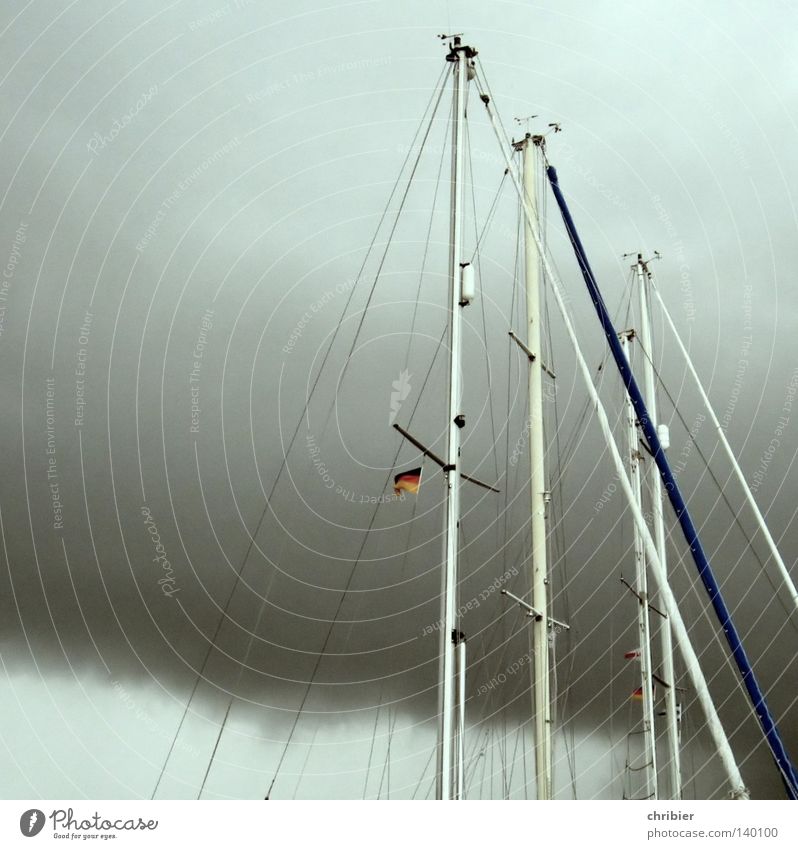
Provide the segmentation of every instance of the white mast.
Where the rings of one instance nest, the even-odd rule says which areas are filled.
[[[794,607],[798,611],[798,591],[772,536],[736,458],[697,373],[691,359],[649,271],[648,275],[654,293],[693,378],[712,423],[742,487],[749,505],[757,521],[793,603]]]
[[[636,584],[635,589],[638,600],[638,632],[643,710],[642,722],[644,746],[646,785],[646,798],[658,799],[654,701],[650,639],[650,629],[646,561],[643,540],[636,525],[634,531],[634,547],[636,574]],[[639,440],[634,409],[628,394],[625,399],[629,460],[630,481],[637,506],[641,509],[642,497]],[[634,331],[626,331],[620,334],[620,343],[628,360],[631,364],[630,345]]]
[[[529,407],[529,424],[531,523],[532,544],[530,570],[532,589],[532,606],[537,612],[532,624],[533,687],[532,694],[535,729],[535,759],[537,799],[546,801],[552,797],[552,760],[549,651],[548,592],[548,574],[545,519],[547,494],[544,463],[543,405],[540,318],[540,259],[533,234],[527,221],[525,228],[525,272],[527,315],[527,351],[530,361],[528,375]],[[543,141],[541,136],[532,137],[528,132],[525,138],[514,146],[523,154],[523,183],[531,214],[537,217],[536,171],[535,167],[536,149]]]
[[[465,799],[465,715],[466,693],[467,648],[466,637],[462,632],[458,632],[456,645],[457,665],[457,726],[456,730],[457,742],[456,798],[461,800]]]
[[[673,657],[672,635],[669,627],[660,627],[662,661],[662,676],[669,686],[664,690],[667,757],[668,794],[671,799],[681,799],[681,772],[676,684]],[[650,277],[647,265],[638,253],[636,270],[639,291],[640,321],[640,341],[643,352],[643,365],[645,400],[653,423],[658,426],[657,397],[654,372],[652,338],[649,315],[648,289]],[[667,580],[667,564],[662,492],[660,476],[654,463],[648,463],[646,473],[650,489],[655,543],[658,551],[663,580]]]
[[[460,206],[463,174],[462,125],[464,121],[468,63],[476,53],[472,48],[461,45],[460,37],[453,37],[447,59],[453,66],[453,96],[449,295],[450,342],[447,452],[444,470],[446,483],[445,565],[442,582],[442,624],[440,653],[442,658],[441,706],[438,753],[438,775],[437,798],[444,800],[457,798],[462,785],[459,776],[461,767],[456,740],[457,665],[456,660],[458,562],[459,536],[459,483],[460,431],[465,422],[461,411],[460,362],[461,336],[461,250],[462,228]]]
[[[698,660],[672,590],[663,576],[656,547],[642,512],[636,503],[622,458],[614,441],[608,417],[592,379],[591,371],[583,354],[557,278],[546,256],[541,254],[542,262],[567,334],[575,353],[579,370],[583,378],[616,471],[620,485],[629,504],[634,522],[643,539],[647,557],[653,566],[652,570],[677,643],[682,653],[688,673],[705,716],[707,724],[730,784],[733,798],[746,800],[749,796],[710,694]],[[512,182],[521,201],[525,216],[539,250],[542,250],[542,241],[536,228],[537,224],[524,193],[523,187],[513,169],[506,138],[490,106],[490,99],[486,92],[480,92]]]

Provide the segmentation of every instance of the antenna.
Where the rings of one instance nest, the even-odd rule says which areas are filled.
[[[540,117],[540,114],[533,114],[523,117],[514,117],[513,122],[520,126],[524,126],[527,131],[527,136],[533,139],[536,144],[540,144],[546,137],[552,133],[557,133],[562,132],[562,127],[560,122],[550,122],[546,125],[549,129],[548,132],[532,136],[529,132],[529,122],[533,119]],[[490,102],[485,100],[483,96],[483,102]]]
[[[642,265],[645,272],[648,273],[648,263],[654,260],[662,260],[662,255],[658,250],[654,250],[653,254],[654,255],[647,260],[643,260],[642,253],[638,251],[628,252],[621,255],[622,260],[631,257],[636,257],[637,262],[631,267],[636,268],[638,264]]]
[[[537,114],[533,114],[523,117],[514,117],[514,122],[520,126],[524,126],[528,131],[529,127],[529,122],[533,119],[540,116]]]
[[[524,600],[505,589],[501,589],[500,594],[506,596],[527,612],[527,616],[538,621],[543,620],[543,614]],[[547,617],[547,628],[556,627],[565,630],[570,630],[570,626],[566,623],[558,620],[551,617]]]

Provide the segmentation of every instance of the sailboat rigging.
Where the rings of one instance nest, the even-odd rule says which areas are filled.
[[[555,798],[553,692],[552,636],[572,626],[552,616],[551,559],[549,553],[551,495],[546,467],[545,380],[555,377],[544,356],[543,287],[556,305],[586,391],[634,525],[635,580],[629,588],[637,599],[637,644],[633,653],[639,661],[645,799],[681,798],[684,782],[679,737],[680,714],[673,649],[677,648],[727,779],[730,797],[745,800],[749,795],[668,576],[664,498],[668,499],[720,627],[789,799],[798,800],[798,777],[736,627],[667,456],[668,431],[658,418],[650,313],[655,300],[675,336],[740,481],[743,476],[657,288],[642,252],[633,266],[640,313],[640,327],[618,333],[594,275],[554,168],[549,164],[544,136],[527,133],[519,142],[509,140],[501,124],[475,48],[455,35],[443,37],[452,99],[446,319],[447,361],[444,450],[435,451],[406,416],[392,423],[392,431],[438,468],[443,485],[436,744],[413,794],[414,799],[433,761],[435,796],[441,800],[464,800],[475,777],[479,760],[485,769],[490,728],[486,728],[468,761],[469,640],[467,609],[460,605],[463,490],[468,483],[497,494],[500,480],[485,482],[463,464],[463,448],[470,418],[463,402],[464,313],[479,296],[474,265],[465,248],[466,127],[470,87],[475,88],[499,147],[503,172],[517,195],[524,237],[525,333],[513,325],[506,330],[511,347],[524,355],[524,384],[528,393],[529,523],[531,542],[522,559],[528,564],[529,592],[519,596],[503,585],[497,595],[528,614],[532,742],[535,794],[540,801]],[[539,172],[545,173],[624,391],[625,449],[620,449],[569,312],[563,290],[544,242],[537,187]],[[270,799],[365,545],[363,540],[264,798]],[[796,589],[748,487],[745,495],[762,529],[791,600],[798,607]],[[204,788],[233,700],[231,696],[202,782]],[[386,776],[390,795],[391,737],[377,795]],[[388,704],[388,725],[392,736],[400,709]],[[346,371],[363,325],[362,315],[342,371]],[[411,470],[411,493],[419,489],[422,465]],[[312,385],[315,390],[332,348],[331,342]],[[372,740],[363,794],[368,788],[374,748]],[[642,391],[632,368],[637,361],[643,366]],[[655,627],[649,613],[655,602],[659,616]],[[650,521],[643,510],[646,492],[651,508]],[[657,739],[658,726],[664,726],[664,745]],[[659,664],[652,644],[659,635]],[[384,698],[381,690],[373,734]],[[504,781],[503,794],[509,796],[511,779]],[[551,123],[551,132],[560,132],[560,123]],[[657,712],[657,695],[661,695],[662,712]],[[370,305],[376,277],[363,313]],[[240,580],[246,557],[235,579]],[[374,525],[376,509],[365,537]]]
[[[780,735],[724,600],[677,482],[672,472],[658,433],[631,369],[630,364],[608,313],[558,181],[556,172],[552,166],[547,166],[546,173],[561,214],[589,293],[619,372],[627,391],[631,407],[638,420],[699,573],[720,623],[773,757],[780,771],[789,798],[798,800],[798,777],[785,749]],[[638,547],[638,561],[643,565],[645,556],[649,561],[670,620],[686,662],[732,785],[732,794],[738,798],[747,798],[748,794],[719,721],[696,656],[668,582],[664,564],[660,558],[660,553],[644,519],[640,505],[639,478],[636,473],[637,491],[628,477],[612,439],[605,413],[593,386],[583,357],[580,363],[606,436],[610,442],[622,487],[630,505],[635,522],[635,530],[643,545]],[[452,50],[447,59],[459,63],[456,73],[453,142],[452,232],[452,251],[450,263],[450,284],[453,295],[451,336],[453,349],[459,354],[459,317],[457,309],[456,285],[459,229],[457,218],[458,179],[462,170],[458,149],[459,139],[459,126],[466,75],[465,59],[471,60],[476,53],[470,48],[462,48],[459,36],[452,40]],[[506,164],[521,201],[527,230],[536,243],[570,337],[578,354],[579,348],[551,269],[546,259],[537,226],[536,213],[527,189],[518,179],[491,106],[491,99],[487,90],[481,89],[480,97],[487,110],[506,160]],[[447,645],[444,657],[442,709],[441,772],[445,783],[449,776],[449,766],[445,759],[448,749],[446,712],[451,708],[447,694],[451,687],[447,680],[447,672],[454,669],[454,664],[446,659],[450,650]],[[549,798],[546,745],[547,735],[545,729],[536,742],[539,781],[538,792],[540,798]],[[649,717],[649,730],[653,738],[653,700],[649,663],[644,665],[643,691]],[[450,426],[449,447],[457,443],[456,429],[452,435],[454,413],[457,407],[455,361],[453,352],[453,366],[450,387]],[[450,604],[449,589],[454,589],[454,582],[450,583],[452,563],[456,563],[456,554],[447,555],[447,569],[443,605]],[[656,751],[653,741],[647,746],[653,766],[650,785],[656,797]],[[647,593],[643,592],[641,636],[648,640],[647,607]],[[540,725],[548,725],[547,702],[542,711],[537,700],[534,708]],[[444,640],[454,640],[456,622],[453,618],[443,620],[453,628],[444,630]],[[546,612],[539,602],[535,607],[542,612],[540,618],[545,636]],[[548,698],[546,675],[540,675],[540,685]],[[449,529],[458,521],[450,509],[447,525]],[[535,274],[536,257],[527,263],[530,275]],[[533,459],[533,476],[536,463],[543,463],[540,456]],[[534,339],[529,348],[531,355],[536,355]],[[538,543],[545,533],[538,526]],[[535,417],[539,413],[530,406],[530,416]],[[479,88],[479,80],[475,67],[473,75]],[[440,798],[449,798],[447,791],[443,789]],[[533,534],[536,513],[533,508]],[[536,666],[548,665],[547,653],[545,662]],[[451,490],[448,503],[452,507]],[[457,459],[450,454],[450,462]],[[533,581],[535,576],[535,567],[533,562]],[[548,578],[543,571],[542,580]]]
[[[558,182],[555,169],[549,165],[547,173],[590,295],[614,358],[663,481],[668,496],[712,605],[715,611],[767,742],[781,775],[789,798],[798,801],[798,776],[786,751],[777,727],[721,592],[681,491],[671,469],[654,423],[624,354],[596,282]],[[666,576],[649,533],[647,543],[651,543],[650,557],[653,562],[653,571],[667,600],[666,607],[671,607]],[[739,786],[734,793],[747,796],[747,792]]]

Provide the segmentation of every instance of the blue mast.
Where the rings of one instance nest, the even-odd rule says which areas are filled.
[[[780,771],[789,799],[798,801],[798,776],[787,752],[727,607],[685,502],[658,437],[655,423],[651,421],[647,408],[628,361],[623,351],[559,184],[556,171],[553,166],[548,166],[546,172],[589,293],[613,356],[662,479],[664,487],[683,532],[699,574],[722,628],[752,705],[774,759]]]

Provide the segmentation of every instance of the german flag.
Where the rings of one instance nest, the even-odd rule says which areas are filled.
[[[643,691],[642,687],[638,687],[631,695],[630,698],[636,701],[643,701]],[[652,689],[652,694],[656,699],[656,688],[655,685]]]
[[[421,475],[422,470],[420,467],[415,469],[409,470],[395,475],[394,480],[394,491],[398,496],[403,490],[412,493],[417,493],[420,485]]]

